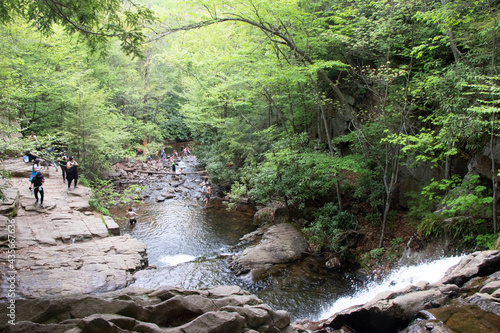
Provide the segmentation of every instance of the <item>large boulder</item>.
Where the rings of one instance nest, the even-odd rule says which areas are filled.
[[[260,241],[257,245],[248,247],[239,255],[234,256],[230,261],[230,267],[239,275],[247,273],[251,273],[253,279],[260,279],[265,277],[273,272],[272,267],[293,262],[299,260],[308,249],[308,244],[301,232],[290,224],[286,223],[274,225],[265,230]]]

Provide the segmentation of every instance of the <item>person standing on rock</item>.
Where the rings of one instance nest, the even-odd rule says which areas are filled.
[[[36,200],[34,204],[35,205],[37,205],[39,200],[38,194],[40,193],[40,207],[42,208],[46,208],[43,206],[44,196],[44,190],[42,186],[45,180],[40,171],[38,171],[31,181],[33,188],[33,192]],[[31,185],[30,187],[30,191],[32,189]]]
[[[136,217],[140,216],[135,212],[134,212],[132,208],[129,208],[129,209],[126,214],[126,216],[129,220],[129,224],[131,225],[135,225],[133,224],[137,223]]]
[[[38,172],[41,170],[40,163],[40,159],[36,158],[33,162],[32,170],[30,175],[29,182],[30,180],[30,184],[37,173]],[[32,187],[31,188],[31,183],[30,185],[30,191]]]
[[[59,164],[62,172],[63,183],[66,182],[67,170],[68,155],[64,151],[62,152],[59,160]]]
[[[46,163],[47,170],[49,170],[49,166],[52,165],[55,167],[57,173],[58,169],[56,162],[55,164],[54,155],[54,151],[55,151],[53,147],[49,145],[46,149],[47,156]]]
[[[67,169],[67,173],[66,177],[68,181],[68,191],[71,191],[71,183],[74,179],[74,188],[78,188],[77,183],[78,185],[78,163],[75,161],[73,156],[71,156],[68,161],[66,167]]]
[[[207,189],[207,185],[208,179],[207,178],[203,178],[205,179],[198,185],[203,188],[201,189],[202,193],[202,200],[205,200],[206,198]]]

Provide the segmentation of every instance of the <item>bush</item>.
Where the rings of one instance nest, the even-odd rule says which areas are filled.
[[[356,219],[352,214],[342,211],[334,204],[330,202],[321,207],[315,214],[315,219],[311,226],[304,228],[303,231],[310,242],[320,249],[324,248],[341,254],[347,250],[346,239],[350,232],[355,231],[356,227]]]
[[[496,246],[497,239],[500,239],[500,233],[498,234],[485,234],[476,236],[475,240],[476,242],[476,249],[479,250],[494,250]]]

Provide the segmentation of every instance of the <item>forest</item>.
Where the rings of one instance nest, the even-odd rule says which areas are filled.
[[[21,156],[25,151],[53,146],[63,147],[78,158],[84,177],[95,184],[112,159],[133,157],[140,146],[145,158],[170,142],[191,141],[192,151],[204,165],[220,194],[232,198],[228,208],[246,198],[259,205],[281,202],[318,251],[332,251],[342,256],[349,256],[350,237],[364,230],[375,230],[376,236],[366,247],[373,258],[392,255],[390,249],[399,247],[414,233],[425,239],[450,238],[469,249],[492,249],[499,236],[497,216],[500,151],[500,81],[497,48],[500,0],[312,0],[308,1],[290,0],[134,0],[50,0],[44,1],[8,0],[0,2],[0,126],[4,136],[0,143],[1,158]],[[27,139],[32,130],[38,137],[38,145]]]

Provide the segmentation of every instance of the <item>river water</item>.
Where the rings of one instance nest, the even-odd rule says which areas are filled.
[[[355,295],[367,284],[348,273],[329,273],[323,269],[317,269],[311,261],[297,264],[286,270],[278,277],[256,282],[244,276],[236,276],[228,267],[228,258],[244,249],[243,244],[239,244],[239,238],[256,229],[252,216],[244,213],[211,208],[203,209],[199,185],[201,178],[198,174],[189,174],[197,170],[191,162],[181,161],[179,166],[186,171],[184,189],[179,191],[174,199],[158,202],[152,199],[139,206],[137,211],[140,215],[137,224],[130,228],[125,218],[117,218],[122,234],[126,233],[143,241],[146,245],[150,265],[155,265],[157,269],[138,272],[134,287],[155,288],[166,285],[190,289],[194,289],[222,285],[237,285],[252,293],[277,310],[284,310],[289,313],[292,321],[303,319],[316,320],[326,318],[341,307],[349,306],[348,300],[356,301]],[[163,183],[155,184],[157,188],[167,187],[168,179]],[[123,217],[125,211],[115,211],[114,216]],[[334,305],[335,300],[342,302]]]

